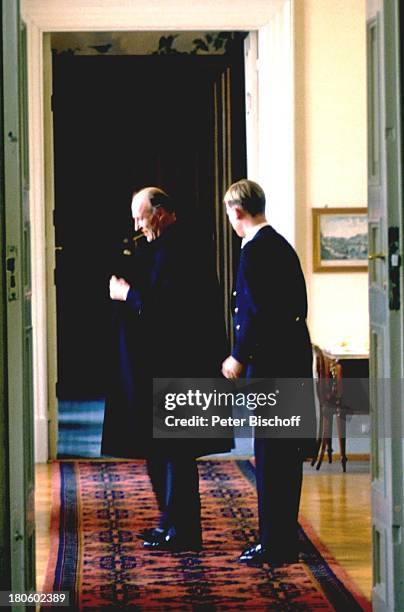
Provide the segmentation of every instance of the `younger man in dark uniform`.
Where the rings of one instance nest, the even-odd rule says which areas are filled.
[[[236,285],[234,314],[235,342],[232,354],[223,362],[222,371],[226,378],[235,379],[244,374],[247,378],[288,379],[312,379],[312,348],[306,323],[307,301],[305,282],[297,254],[288,242],[269,225],[265,216],[265,194],[256,182],[244,179],[230,186],[224,199],[229,220],[237,235],[243,238]],[[240,560],[252,565],[259,565],[265,562],[276,564],[298,562],[298,541],[297,522],[302,480],[302,462],[305,457],[311,455],[314,449],[312,439],[261,438],[256,436],[254,448],[255,452],[260,542],[242,553]],[[308,393],[304,407],[297,406],[307,420],[314,421],[314,403],[307,402]]]

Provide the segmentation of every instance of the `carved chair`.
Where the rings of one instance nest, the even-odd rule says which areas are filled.
[[[332,440],[333,420],[335,415],[340,449],[341,461],[343,472],[346,472],[346,464],[347,460],[346,451],[346,421],[342,399],[342,367],[335,359],[325,354],[318,345],[313,345],[314,369],[315,383],[319,407],[318,451],[316,456],[311,463],[312,466],[316,465],[316,469],[319,470],[321,466],[326,452],[328,457],[328,462],[332,464]]]

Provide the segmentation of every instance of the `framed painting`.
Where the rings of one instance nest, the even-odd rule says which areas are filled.
[[[313,268],[315,272],[335,272],[366,271],[368,266],[367,208],[356,207],[354,208],[313,208]]]

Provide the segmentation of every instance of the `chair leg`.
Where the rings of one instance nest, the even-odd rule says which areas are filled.
[[[332,462],[332,455],[333,451],[332,444],[332,438],[328,438],[327,441],[327,447],[328,463],[331,464]]]
[[[320,405],[319,416],[319,422],[317,438],[317,451],[315,455],[312,459],[311,464],[312,468],[315,465],[317,460],[318,460],[320,451],[322,447],[323,435],[324,420],[323,411]]]
[[[342,467],[344,474],[346,471],[346,465],[347,461],[346,450],[346,422],[345,415],[339,410],[336,415],[337,427],[340,448],[341,460]]]
[[[333,420],[333,414],[331,410],[328,412],[327,419],[327,428],[325,432],[325,437],[327,445],[327,449],[328,463],[331,464],[332,462],[332,455],[333,451],[332,446],[332,442]]]
[[[326,450],[329,452],[330,442],[329,436],[330,428],[332,429],[331,421],[332,415],[327,412],[324,412],[323,417],[323,426],[321,440],[321,444],[318,458],[316,466],[316,470],[319,470],[323,461]]]
[[[323,461],[324,456],[326,448],[326,441],[323,437],[323,439],[321,442],[320,449],[316,466],[316,470],[319,470]]]

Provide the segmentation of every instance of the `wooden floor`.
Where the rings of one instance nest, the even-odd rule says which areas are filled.
[[[51,499],[51,464],[36,464],[35,501],[36,543],[36,582],[37,590],[41,592],[46,572],[50,539],[49,531],[50,523]]]
[[[370,475],[369,473],[331,473],[327,472],[328,465],[323,467],[321,473],[304,473],[301,513],[314,529],[319,538],[350,576],[366,597],[370,598],[372,583]]]
[[[321,472],[305,470],[301,507],[301,512],[314,529],[317,535],[362,591],[364,595],[370,598],[372,577],[371,572],[371,526],[370,503],[370,479],[368,473],[349,473],[343,474],[338,471],[327,471],[329,466],[324,466]],[[36,468],[36,514],[37,542],[37,589],[41,590],[46,570],[48,552],[50,542],[49,531],[51,496],[50,465],[40,463]]]

